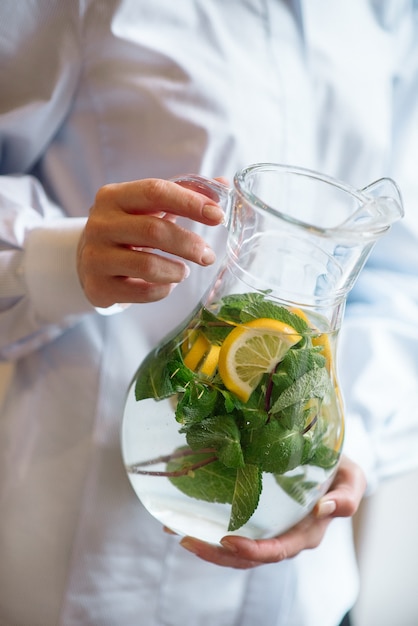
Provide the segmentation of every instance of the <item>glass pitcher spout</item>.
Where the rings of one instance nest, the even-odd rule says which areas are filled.
[[[403,204],[400,190],[395,181],[389,178],[382,178],[359,190],[359,194],[364,197],[364,201],[354,213],[350,216],[341,224],[340,228],[347,231],[347,236],[350,232],[355,236],[362,234],[364,238],[371,238],[378,237],[391,227],[392,224],[404,216]]]

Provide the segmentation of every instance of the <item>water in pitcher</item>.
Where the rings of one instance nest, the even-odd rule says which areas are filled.
[[[146,359],[129,391],[122,435],[123,452],[129,478],[136,493],[148,511],[162,523],[180,535],[191,535],[216,544],[227,533],[243,534],[252,538],[269,537],[288,529],[306,515],[329,486],[339,458],[343,437],[342,409],[335,374],[334,360],[336,332],[324,332],[325,320],[314,320],[322,329],[312,325],[304,312],[283,307],[264,297],[252,293],[227,296],[215,310],[202,307],[182,330]]]

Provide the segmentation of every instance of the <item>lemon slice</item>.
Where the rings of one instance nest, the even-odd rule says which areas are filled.
[[[208,377],[212,377],[217,369],[220,346],[211,344],[204,335],[196,331],[192,331],[188,336],[182,347],[184,364],[190,369],[196,372],[198,371]]]
[[[326,360],[326,366],[329,373],[331,371],[332,363],[332,351],[330,341],[328,337],[324,332],[312,338],[312,346],[320,346],[322,353]],[[311,323],[309,319],[305,313],[301,309],[297,308],[291,308],[292,312],[299,316],[303,320],[310,325]],[[312,327],[312,330],[315,330],[315,327]]]
[[[195,340],[190,349],[184,357],[184,364],[191,370],[195,371],[209,349],[210,347],[210,343],[203,334],[196,334]]]
[[[265,373],[270,373],[283,358],[291,347],[300,341],[301,337],[294,328],[280,321],[268,318],[259,318],[237,327],[231,331],[223,343],[219,352],[218,371],[227,389],[233,393],[244,402],[248,400],[252,392],[256,387]]]
[[[332,351],[330,342],[328,336],[323,334],[313,338],[312,341],[313,346],[317,346],[321,347],[321,351],[326,360],[326,367],[328,372],[331,372],[332,364],[333,363],[332,358]]]
[[[200,368],[200,373],[205,375],[209,377],[213,376],[214,373],[218,365],[219,354],[220,350],[220,346],[216,345],[211,345],[211,346]]]

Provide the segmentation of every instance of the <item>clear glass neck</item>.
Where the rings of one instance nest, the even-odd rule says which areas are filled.
[[[187,175],[175,181],[207,195],[220,203],[225,211],[225,224],[229,232],[227,250],[228,261],[239,278],[254,289],[270,291],[274,297],[283,301],[310,307],[329,307],[342,301],[355,282],[375,243],[403,213],[402,200],[396,184],[390,179],[381,179],[360,190],[332,178],[307,169],[273,163],[262,163],[247,167],[236,174],[232,190],[219,182],[194,175]]]

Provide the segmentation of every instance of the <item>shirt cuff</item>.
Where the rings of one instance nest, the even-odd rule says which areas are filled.
[[[67,316],[92,312],[96,310],[86,297],[80,283],[77,272],[76,258],[78,242],[87,218],[64,218],[53,221],[42,227],[31,230],[27,235],[23,263],[23,274],[28,294],[37,317],[47,323],[59,323]]]

